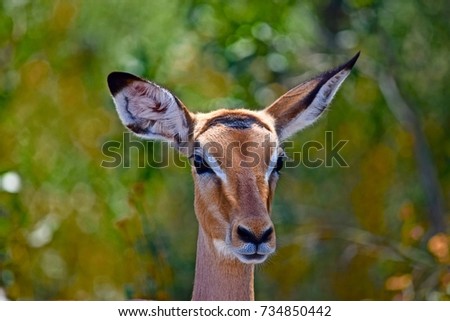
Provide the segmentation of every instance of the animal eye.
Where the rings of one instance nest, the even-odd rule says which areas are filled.
[[[197,174],[201,175],[205,173],[215,173],[205,161],[202,156],[198,155],[199,154],[194,154],[192,157],[192,163],[196,170]]]
[[[274,169],[275,172],[279,173],[283,167],[284,163],[285,156],[283,155],[279,155],[277,161],[276,165]]]

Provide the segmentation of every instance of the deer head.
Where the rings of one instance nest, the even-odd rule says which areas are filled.
[[[230,300],[253,299],[253,264],[264,262],[270,254],[274,253],[276,246],[275,229],[270,217],[272,199],[284,158],[281,142],[313,123],[322,115],[358,58],[359,53],[350,60],[337,68],[326,72],[293,88],[265,109],[258,111],[242,109],[233,110],[223,109],[207,113],[193,113],[172,93],[156,84],[127,73],[113,72],[108,77],[108,84],[119,116],[124,125],[138,136],[147,139],[168,141],[181,153],[185,154],[191,161],[195,188],[195,211],[199,226],[196,272],[194,288],[194,299],[226,299]]]

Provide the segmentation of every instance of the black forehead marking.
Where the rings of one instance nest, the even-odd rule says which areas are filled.
[[[241,130],[250,129],[252,125],[256,125],[265,128],[270,131],[270,128],[264,123],[255,117],[250,115],[223,115],[210,119],[205,125],[204,129],[220,124],[232,128]]]

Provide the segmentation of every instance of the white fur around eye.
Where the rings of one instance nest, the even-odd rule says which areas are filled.
[[[277,164],[277,162],[280,152],[278,148],[275,148],[272,154],[271,153],[270,163],[267,170],[265,174],[265,181],[268,182],[271,175],[273,171]]]
[[[216,159],[205,151],[203,155],[200,155],[203,159],[209,166],[214,172],[216,175],[216,176],[220,178],[222,182],[226,183],[227,181],[227,177],[225,173],[220,166]]]

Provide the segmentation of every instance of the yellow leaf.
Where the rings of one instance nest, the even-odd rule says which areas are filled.
[[[411,274],[406,274],[398,276],[393,276],[387,279],[385,284],[385,288],[388,290],[393,291],[400,291],[405,289],[410,286],[412,282],[412,278]]]

